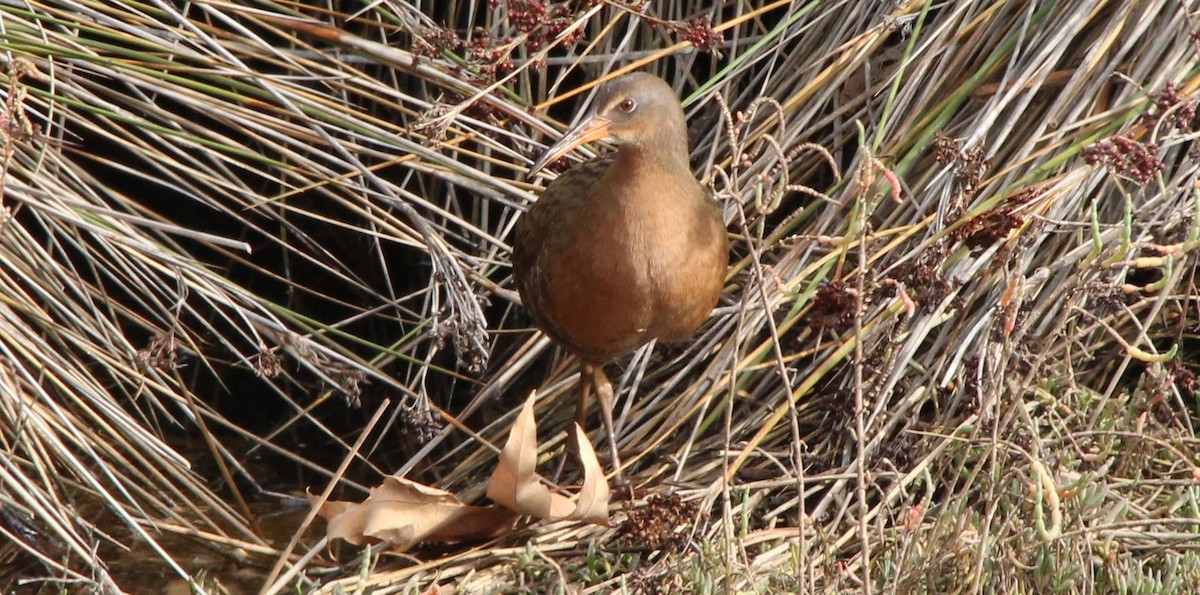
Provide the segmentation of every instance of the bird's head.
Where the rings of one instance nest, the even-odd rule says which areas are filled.
[[[622,148],[663,152],[682,151],[686,157],[687,143],[685,118],[675,91],[662,79],[647,73],[632,73],[615,78],[600,87],[585,117],[537,160],[530,169],[531,175],[583,144],[599,140],[607,140]]]

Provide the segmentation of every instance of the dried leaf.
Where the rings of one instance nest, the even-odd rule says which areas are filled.
[[[536,396],[531,394],[518,416],[488,485],[487,495],[501,505],[485,507],[468,506],[448,492],[391,475],[372,490],[363,502],[328,501],[321,505],[318,514],[327,521],[327,535],[331,538],[340,538],[357,545],[382,541],[393,549],[402,551],[419,542],[432,541],[447,542],[490,539],[509,531],[520,514],[548,520],[571,519],[607,526],[610,489],[597,456],[582,429],[576,424],[572,435],[584,469],[584,483],[575,499],[553,492],[541,482],[536,473],[538,448],[533,410]]]
[[[608,508],[610,500],[610,487],[605,476],[603,468],[597,457],[593,448],[579,424],[574,423],[574,438],[584,471],[584,481],[579,493],[575,510],[571,518],[585,521],[609,527]]]
[[[387,476],[381,484],[372,489],[367,499],[361,503],[330,501],[323,504],[317,513],[327,521],[327,535],[331,538],[340,538],[357,545],[379,541],[387,543],[390,548],[402,551],[419,542],[429,541],[448,542],[489,539],[505,532],[512,527],[517,515],[510,510],[499,507],[479,507],[466,505],[450,493],[402,478]]]
[[[594,450],[576,423],[574,436],[584,468],[584,483],[579,495],[578,504],[569,497],[553,492],[541,482],[536,472],[538,447],[533,409],[536,393],[530,395],[514,422],[510,435],[500,455],[500,460],[489,481],[487,495],[501,505],[521,514],[549,520],[568,519],[582,520],[608,526],[609,486]]]

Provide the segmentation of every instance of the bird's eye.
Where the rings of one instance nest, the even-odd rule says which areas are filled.
[[[618,106],[622,111],[627,112],[632,112],[636,108],[637,104],[633,99],[626,98]]]

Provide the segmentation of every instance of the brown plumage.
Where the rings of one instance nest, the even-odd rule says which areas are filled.
[[[718,205],[690,171],[685,117],[674,91],[661,78],[637,72],[617,78],[601,86],[586,117],[534,164],[530,174],[586,142],[607,138],[617,144],[617,152],[577,165],[554,180],[518,223],[513,244],[513,270],[517,289],[539,328],[584,361],[583,392],[578,415],[584,415],[590,389],[596,387],[611,443],[611,387],[599,366],[632,351],[652,340],[675,341],[689,337],[715,307],[728,267],[728,241]]]

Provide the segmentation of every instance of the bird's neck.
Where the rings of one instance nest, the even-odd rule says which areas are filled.
[[[679,208],[690,209],[695,200],[702,196],[699,185],[691,170],[686,152],[681,149],[675,152],[660,150],[639,151],[635,148],[626,146],[618,151],[610,171],[611,179],[619,184],[619,190],[606,197],[605,202],[617,203],[621,212],[631,219],[631,229],[640,229],[657,224],[678,225]]]
[[[677,177],[694,180],[687,151],[686,140],[681,143],[669,143],[651,147],[636,145],[621,146],[616,155],[615,169],[625,175],[636,179],[642,176]]]

